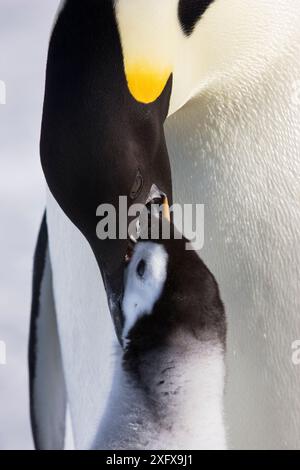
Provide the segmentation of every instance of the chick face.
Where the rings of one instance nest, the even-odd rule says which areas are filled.
[[[125,357],[135,356],[153,350],[170,346],[186,347],[189,338],[202,341],[213,337],[225,347],[226,323],[224,308],[217,283],[214,277],[195,251],[186,250],[187,241],[183,236],[180,240],[172,237],[168,240],[139,241],[136,245],[129,263],[126,269],[122,311],[124,320],[123,337],[125,349]]]
[[[122,308],[125,320],[123,334],[123,338],[125,341],[133,327],[143,316],[152,314],[154,306],[161,296],[167,279],[168,254],[163,245],[151,242],[139,242],[135,249],[131,260],[127,268],[125,284],[125,293]]]

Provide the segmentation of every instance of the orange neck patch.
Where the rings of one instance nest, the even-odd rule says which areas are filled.
[[[170,67],[166,67],[165,69],[148,64],[145,62],[136,62],[129,65],[125,63],[125,72],[129,90],[133,97],[138,101],[145,104],[151,103],[158,99],[162,93],[172,72]]]

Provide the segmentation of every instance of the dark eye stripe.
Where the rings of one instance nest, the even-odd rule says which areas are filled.
[[[137,273],[139,277],[143,277],[145,272],[146,267],[146,263],[142,258],[138,264],[137,269]]]
[[[208,7],[214,0],[179,0],[178,11],[179,20],[182,28],[184,32],[187,36],[191,35],[193,31],[195,26]]]

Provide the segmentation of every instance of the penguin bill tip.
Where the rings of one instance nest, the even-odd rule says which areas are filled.
[[[169,222],[171,222],[171,215],[170,208],[167,195],[165,196],[163,200],[162,207],[162,213],[164,218]]]

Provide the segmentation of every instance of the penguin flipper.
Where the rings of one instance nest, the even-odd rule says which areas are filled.
[[[57,325],[52,280],[52,275],[48,244],[48,234],[46,216],[45,212],[40,229],[34,257],[32,292],[31,317],[29,345],[29,371],[30,393],[30,409],[32,430],[35,448],[39,450],[59,450],[64,448],[66,411],[67,403],[66,391]]]

